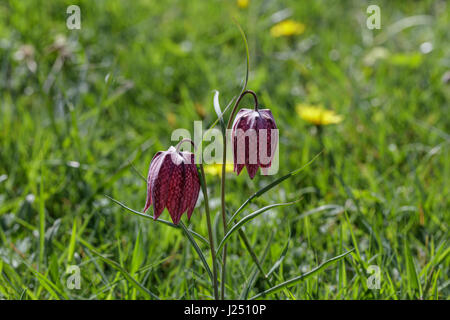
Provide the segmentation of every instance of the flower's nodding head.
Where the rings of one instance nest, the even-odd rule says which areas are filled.
[[[159,217],[165,208],[167,208],[174,224],[178,224],[183,213],[187,211],[188,219],[190,219],[199,195],[200,183],[196,166],[194,162],[194,154],[189,152],[180,152],[172,146],[167,151],[159,152],[154,156],[150,164],[147,180],[147,197],[144,212],[146,212],[153,203],[154,215],[155,220]]]
[[[252,180],[260,166],[265,174],[269,167],[270,168],[272,160],[274,156],[278,139],[278,132],[273,115],[269,109],[241,109],[237,114],[232,127],[232,136],[234,163],[234,171],[239,175],[244,166]]]

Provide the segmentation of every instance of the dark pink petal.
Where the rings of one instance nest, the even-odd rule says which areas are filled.
[[[247,164],[246,166],[248,174],[249,174],[250,179],[253,179],[257,172],[259,167],[258,164]]]
[[[168,195],[166,205],[170,215],[174,224],[178,224],[184,211],[183,208],[183,198],[185,195],[183,194],[185,182],[185,178],[186,174],[184,165],[181,161],[178,165],[174,163],[172,170],[169,186]]]
[[[151,178],[151,174],[155,171],[153,170],[156,164],[158,159],[162,152],[157,152],[152,159],[150,164],[148,173],[147,178],[147,194],[145,206],[143,212],[145,213],[148,209],[150,206],[152,202],[151,191],[151,182],[150,184]]]
[[[248,169],[247,165],[251,164],[257,165],[258,149],[258,135],[256,126],[258,115],[256,111],[252,111],[252,113],[248,115],[247,119],[246,128],[246,133],[249,133],[245,138],[245,163]]]
[[[272,135],[272,131],[277,128],[272,114],[269,109],[261,109],[256,111],[252,109],[241,109],[237,114],[232,127],[233,158],[234,162],[234,170],[238,175],[245,166],[251,179],[255,176],[259,167],[266,168],[270,168],[276,147],[278,138],[277,130]],[[243,152],[246,155],[243,157]]]
[[[192,188],[191,183],[191,174],[189,165],[190,163],[194,163],[194,156],[191,157],[191,153],[187,152],[182,152],[182,155],[184,159],[183,164],[185,172],[185,179],[183,188],[182,192],[183,196],[182,210],[183,214],[188,209],[190,201],[189,197],[187,196],[191,189]]]
[[[235,164],[234,170],[238,176],[240,174],[242,170],[245,166],[244,164],[237,164],[236,166]]]
[[[261,159],[262,155],[259,153],[261,153],[261,149],[265,147],[260,145],[264,143],[264,139],[266,139],[266,134],[268,133],[263,130],[266,129],[266,123],[264,118],[262,114],[258,112],[258,114],[256,117],[255,129],[257,132],[257,163],[258,167],[259,167],[261,163]]]
[[[249,163],[249,145],[255,143],[257,140],[253,141],[252,136],[246,136],[246,134],[251,127],[254,121],[253,116],[254,111],[250,109],[241,109],[238,113],[235,119],[232,132],[233,149],[234,171],[239,175],[245,165],[245,164]]]
[[[233,128],[232,134],[233,150],[234,170],[238,176],[244,167],[244,163],[239,163],[241,162],[245,162],[245,160],[243,159],[238,159],[238,154],[241,156],[242,152],[242,150],[245,152],[245,147],[242,149],[242,146],[241,147],[239,153],[238,152],[238,143],[242,143],[239,139],[239,137],[238,132],[240,135],[241,131],[238,131],[239,123],[239,118],[237,122],[235,119],[235,124]]]
[[[261,121],[258,125],[258,129],[262,133],[258,135],[258,139],[267,139],[264,141],[259,141],[258,147],[259,147],[258,162],[259,166],[263,168],[268,168],[271,166],[271,162],[275,153],[276,146],[278,138],[278,135],[276,130],[276,126],[271,113],[269,109],[259,110],[261,117]]]
[[[155,220],[160,216],[164,209],[166,205],[166,200],[167,200],[172,169],[174,165],[171,158],[171,153],[166,151],[160,156],[160,160],[155,164],[154,171],[151,175],[151,187],[152,201],[154,208],[154,218]]]
[[[236,117],[233,123],[231,137],[233,149],[233,157],[234,167],[234,171],[238,173],[237,174],[238,176],[240,172],[241,171],[237,172],[237,167],[238,166],[237,159],[237,142],[236,129],[240,118],[236,116]]]
[[[182,187],[182,196],[183,194],[182,201],[182,209],[181,209],[183,213],[186,212],[189,207],[190,201],[191,200],[189,196],[193,186],[192,187],[192,183],[191,174],[192,176],[191,170],[189,166],[189,164],[183,163],[183,164],[185,175],[184,185]]]
[[[278,139],[279,139],[278,134],[279,134],[275,122],[271,113],[269,109],[270,117],[267,121],[267,125],[269,133],[270,141],[269,139],[270,143],[267,147],[270,152],[270,161],[267,167],[270,167],[274,156],[275,156],[275,152],[277,147]]]
[[[192,188],[190,193],[189,194],[189,203],[187,211],[188,219],[190,219],[198,199],[199,195],[200,187],[201,187],[198,175],[196,168],[191,167],[191,173],[192,171],[191,180]]]
[[[197,168],[194,162],[194,154],[185,152],[183,155],[185,157],[186,175],[184,196],[184,200],[187,207],[186,206],[187,211],[188,219],[190,219],[195,206],[198,199],[200,188],[200,182],[198,174]]]
[[[254,110],[250,109],[243,108],[239,110],[235,117],[232,128],[234,128],[238,121],[239,123],[240,119],[244,118]]]

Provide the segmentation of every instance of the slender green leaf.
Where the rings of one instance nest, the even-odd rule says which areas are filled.
[[[246,89],[248,81],[250,64],[249,51],[248,44],[245,33],[241,26],[239,24],[234,18],[233,20],[234,22],[237,26],[239,30],[243,40],[245,46],[246,54],[246,74],[245,79],[241,92],[244,92]]]
[[[437,300],[439,299],[438,288],[438,280],[440,273],[441,270],[439,268],[436,273],[434,275],[432,280],[432,284],[433,284],[430,291],[433,295],[435,300]]]
[[[311,164],[323,151],[321,151],[316,155],[307,163],[301,167],[281,177],[262,188],[256,192],[244,202],[232,216],[229,221],[228,224],[230,224],[243,209],[254,199],[262,195],[282,182],[298,174],[299,173]]]
[[[39,193],[39,266],[42,268],[44,264],[45,250],[45,211],[44,188],[44,168],[41,164],[41,169]]]
[[[28,268],[35,276],[38,280],[41,286],[47,290],[49,292],[52,297],[58,300],[63,299],[68,299],[68,296],[62,291],[57,287],[57,285],[52,282],[49,278],[33,268],[27,261],[23,260],[24,263]]]
[[[427,264],[422,270],[419,275],[419,277],[424,277],[429,269],[438,265],[449,255],[450,251],[450,247],[446,247],[446,243],[444,240],[437,249],[435,253]]]
[[[201,250],[193,238],[191,234],[190,230],[188,230],[182,221],[180,221],[180,225],[188,238],[192,245],[196,251],[202,262],[210,278],[213,279],[213,275],[209,266],[204,255],[203,254]]]
[[[350,222],[350,220],[347,214],[347,211],[344,212],[348,227],[350,231],[352,241],[356,254],[356,260],[360,263],[364,270],[368,269],[367,268],[367,265],[361,257],[360,252],[358,247],[358,243],[354,234],[352,226]]]
[[[41,285],[56,299],[59,300],[62,298],[68,299],[67,295],[60,291],[54,283],[50,281],[47,277],[43,275],[39,272],[35,270],[30,269],[34,274],[38,280]]]
[[[261,273],[267,281],[269,280],[266,276],[262,266],[251,245],[248,239],[243,230],[244,229],[239,229],[241,230],[238,230],[239,235],[244,243],[244,246],[249,253],[254,263],[257,267]]]
[[[77,219],[75,218],[73,222],[71,237],[69,243],[67,259],[68,265],[72,261],[75,249],[76,239],[76,232],[77,232],[76,228],[77,224]]]
[[[265,296],[269,294],[278,292],[284,288],[292,286],[322,271],[329,266],[333,264],[346,256],[351,253],[353,249],[345,253],[330,259],[326,261],[317,267],[310,271],[304,274],[286,281],[282,283],[260,293],[251,298],[251,300],[257,299]]]
[[[142,261],[142,253],[140,245],[141,232],[139,229],[137,236],[134,247],[131,262],[130,273],[133,277],[138,268],[139,268]]]
[[[211,271],[201,250],[195,241],[192,236],[194,236],[209,246],[209,242],[203,237],[197,233],[191,230],[187,229],[182,220],[179,225],[176,225],[167,221],[161,219],[153,220],[153,216],[139,212],[130,208],[126,206],[120,202],[106,195],[104,195],[114,202],[118,204],[130,212],[138,216],[143,217],[150,220],[162,223],[171,227],[179,229],[180,227],[184,231],[186,235],[201,259],[207,271],[209,276],[212,277]]]
[[[338,290],[339,294],[343,296],[343,293],[347,285],[347,278],[345,266],[345,260],[341,260],[339,263],[338,276],[339,281],[338,284]],[[343,248],[344,226],[342,223],[340,230],[339,241],[339,252],[344,252]]]
[[[268,277],[280,266],[284,259],[288,251],[290,243],[291,238],[289,235],[289,238],[279,258],[274,264],[267,274],[266,277]]]
[[[408,242],[405,238],[404,245],[404,249],[406,265],[408,281],[408,286],[409,290],[413,289],[418,290],[419,296],[421,298],[423,294],[422,295],[422,290],[419,277],[417,271],[408,243]]]
[[[103,256],[99,253],[94,250],[91,249],[94,254],[98,256],[101,260],[109,265],[114,269],[118,271],[127,279],[130,284],[140,292],[143,294],[146,299],[150,299],[151,296],[155,299],[159,300],[159,297],[146,288],[141,284],[116,262],[110,259]]]
[[[247,223],[255,218],[264,212],[276,207],[285,206],[291,205],[300,201],[300,199],[295,201],[286,203],[282,203],[274,204],[264,207],[246,216],[240,220],[229,230],[220,243],[216,251],[218,253],[233,233],[241,228]]]
[[[164,224],[170,226],[170,227],[180,229],[181,227],[170,222],[165,220],[161,219],[154,220],[154,217],[152,215],[146,214],[143,213],[132,209],[128,207],[122,203],[117,200],[106,195],[105,196],[128,211],[133,214],[149,220]],[[191,230],[188,230],[188,232],[205,244],[209,246],[209,241],[205,238],[199,234]]]
[[[220,117],[214,121],[214,122],[208,129],[205,133],[202,138],[201,142],[202,144],[204,140],[207,136],[208,137],[210,131],[216,126],[219,121],[223,121],[223,116],[232,105],[234,101],[236,98],[236,96],[234,96],[230,101],[227,106],[221,114],[221,117]]]
[[[245,282],[243,291],[242,291],[240,296],[240,300],[247,300],[251,289],[260,271],[255,264],[253,268],[249,278],[247,278],[246,282]],[[276,232],[272,231],[269,239],[261,257],[260,257],[259,261],[263,262],[265,259],[268,253],[272,243],[274,234]]]
[[[113,281],[102,287],[97,290],[97,293],[89,297],[89,299],[94,299],[100,294],[104,292],[113,288],[118,283],[124,280],[126,280],[127,279],[123,277],[119,271],[118,271]],[[156,262],[149,265],[143,267],[136,271],[135,274],[139,274],[143,272],[147,271],[157,266],[171,258],[172,257],[168,256],[164,258],[157,261]],[[107,300],[109,299],[104,299]]]
[[[225,136],[225,124],[223,119],[223,115],[222,111],[220,107],[219,100],[219,91],[215,90],[215,92],[213,102],[214,108],[219,120],[223,136],[224,134]]]

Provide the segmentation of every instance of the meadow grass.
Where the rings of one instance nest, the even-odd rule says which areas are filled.
[[[241,217],[270,204],[301,200],[293,205],[266,211],[245,226],[246,242],[235,234],[228,243],[226,299],[252,298],[265,291],[267,299],[448,299],[450,295],[448,228],[450,217],[449,101],[450,85],[441,79],[450,68],[450,5],[444,1],[380,1],[382,30],[368,30],[366,24],[368,1],[274,1],[252,0],[248,8],[240,10],[235,1],[80,1],[82,30],[66,29],[66,8],[72,1],[0,1],[0,299],[210,299],[213,295],[208,274],[180,227],[176,229],[130,214],[105,195],[109,196],[140,212],[143,208],[146,194],[145,178],[152,155],[176,143],[169,140],[174,128],[193,130],[193,121],[202,119],[205,130],[217,119],[213,106],[214,90],[219,90],[222,107],[239,92],[245,73],[245,50],[234,17],[246,32],[250,54],[250,74],[248,88],[258,93],[261,106],[271,108],[280,130],[280,172],[275,176],[260,176],[251,181],[244,171],[239,177],[229,174],[226,199],[230,216],[254,192],[279,177],[303,166],[323,149],[323,153],[303,171],[251,202]],[[319,129],[298,117],[296,105],[322,105],[344,117],[342,122]],[[220,178],[210,174],[207,179],[217,245],[223,236],[220,220]],[[269,29],[283,14],[305,25],[304,33],[289,37],[272,37]],[[289,286],[270,292],[270,286],[301,277],[326,261],[354,248],[352,254]],[[203,206],[199,203],[190,222],[183,218],[186,227],[204,236],[208,236]],[[80,267],[81,289],[69,289],[67,268],[72,265]],[[367,281],[373,264],[381,271],[380,289],[369,289]],[[265,280],[244,247],[251,244],[271,282]],[[201,249],[211,264],[208,248],[198,241]],[[423,48],[426,41],[432,44],[431,52]],[[244,105],[251,106],[251,98],[245,97]],[[160,218],[169,219],[166,211]]]

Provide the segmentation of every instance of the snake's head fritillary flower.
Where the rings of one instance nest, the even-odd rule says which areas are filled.
[[[261,167],[264,174],[271,165],[272,160],[274,156],[278,139],[278,132],[273,115],[269,109],[247,109],[243,108],[237,114],[232,127],[232,138],[234,157],[234,170],[238,176],[245,165],[250,178],[253,179],[259,167]]]
[[[144,212],[153,204],[155,221],[159,217],[165,208],[167,208],[174,224],[178,224],[184,212],[187,211],[188,219],[190,219],[199,195],[200,186],[200,182],[196,166],[194,162],[195,158],[193,153],[187,152],[181,152],[171,146],[167,151],[158,152],[153,158],[150,164],[147,180],[147,197]]]

